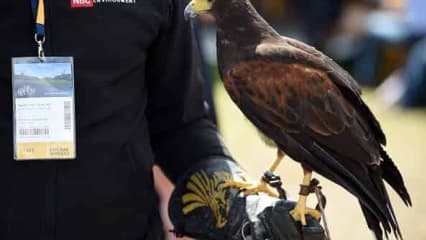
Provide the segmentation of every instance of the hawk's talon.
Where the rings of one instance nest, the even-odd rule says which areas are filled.
[[[303,226],[307,225],[306,224],[306,215],[309,215],[318,220],[321,218],[321,212],[311,208],[307,208],[306,206],[307,196],[300,195],[300,197],[295,207],[290,213],[290,214],[293,218],[296,221],[300,221]]]
[[[303,226],[307,225],[306,220],[306,215],[310,215],[311,216],[317,220],[320,220],[321,216],[321,213],[318,211],[314,209],[305,207],[304,208],[296,206],[296,208],[290,212],[291,215],[295,221],[300,221]]]
[[[247,195],[255,194],[261,192],[265,193],[270,196],[273,197],[278,197],[278,195],[275,191],[270,188],[266,182],[262,181],[258,183],[241,182],[230,180],[231,181],[226,181],[223,186],[227,188],[236,188],[241,189],[242,192],[244,196],[249,196]]]

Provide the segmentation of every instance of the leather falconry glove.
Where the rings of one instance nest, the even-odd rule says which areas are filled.
[[[295,202],[274,198],[264,195],[254,195],[244,196],[239,189],[223,187],[224,183],[230,180],[244,181],[245,172],[234,162],[224,157],[216,157],[202,162],[187,172],[177,183],[169,204],[169,213],[171,220],[175,227],[174,231],[177,236],[189,236],[197,239],[224,240],[241,240],[245,239],[258,240],[325,240],[326,238],[324,230],[318,221],[307,215],[307,225],[303,227],[291,217],[290,212],[295,206]]]

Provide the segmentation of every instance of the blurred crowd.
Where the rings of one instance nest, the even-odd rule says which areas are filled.
[[[391,105],[398,104],[405,107],[415,107],[426,106],[426,0],[251,0],[255,6],[266,20],[273,25],[281,34],[296,38],[312,45],[324,52],[335,60],[352,74],[361,85],[379,87],[379,92],[384,100]],[[214,55],[214,31],[211,24],[214,20],[207,16],[201,20],[204,26],[202,30],[204,52],[208,61],[215,62]]]

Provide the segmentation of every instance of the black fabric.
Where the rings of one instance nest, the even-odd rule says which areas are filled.
[[[189,166],[199,160],[199,156],[226,154],[213,125],[206,120],[196,56],[189,25],[183,21],[183,9],[185,2],[177,0],[137,0],[130,4],[119,1],[96,1],[93,8],[71,8],[70,0],[45,0],[46,10],[46,36],[45,51],[47,56],[73,56],[75,63],[77,146],[77,159],[73,161],[51,161],[15,162],[12,157],[12,124],[11,57],[35,56],[37,52],[34,36],[34,27],[29,0],[0,1],[0,4],[0,87],[0,239],[14,240],[27,239],[59,240],[78,239],[161,239],[157,206],[158,200],[153,189],[151,168],[154,161],[160,162],[168,174],[177,177]]]

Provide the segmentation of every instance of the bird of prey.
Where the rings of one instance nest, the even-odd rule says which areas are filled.
[[[310,184],[312,170],[341,186],[358,198],[368,226],[374,233],[377,239],[383,239],[383,229],[386,236],[393,231],[397,239],[402,238],[399,226],[384,184],[384,180],[396,191],[407,206],[412,204],[400,172],[383,148],[386,143],[386,138],[377,120],[361,98],[361,90],[352,77],[332,60],[316,49],[297,40],[281,36],[261,17],[248,0],[192,0],[185,9],[185,15],[190,17],[209,12],[216,18],[217,33],[218,68],[226,89],[232,99],[249,120],[270,140],[278,147],[278,157],[269,170],[274,171],[284,154],[301,163],[304,175],[300,196],[292,215],[295,219],[306,225],[305,214],[318,215],[315,211],[306,207],[307,194],[303,187]],[[268,191],[263,183],[251,191]],[[243,184],[232,183],[233,186],[248,187]]]

